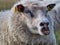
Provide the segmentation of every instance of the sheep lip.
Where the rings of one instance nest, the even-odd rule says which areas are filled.
[[[50,34],[50,30],[49,29],[45,29],[41,28],[43,29],[41,30],[44,35],[49,35]]]

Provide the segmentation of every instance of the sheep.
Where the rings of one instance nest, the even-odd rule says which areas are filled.
[[[54,34],[54,30],[53,25],[54,27],[53,22],[54,21],[52,21],[50,16],[48,15],[47,14],[48,8],[47,7],[49,6],[44,6],[43,3],[39,2],[41,1],[36,1],[30,0],[32,1],[23,1],[19,2],[13,6],[9,12],[10,13],[8,13],[5,15],[6,14],[2,15],[1,14],[0,21],[0,45],[56,45],[56,39]]]

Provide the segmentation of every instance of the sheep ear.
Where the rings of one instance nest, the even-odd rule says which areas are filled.
[[[49,4],[47,7],[49,12],[50,11],[51,11],[54,7],[56,4]]]
[[[23,12],[24,10],[24,6],[21,4],[20,4],[16,6],[14,10],[14,12],[18,12],[16,11],[20,12]]]

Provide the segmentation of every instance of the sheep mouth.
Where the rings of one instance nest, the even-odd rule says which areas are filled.
[[[50,31],[48,27],[47,28],[43,27],[42,30],[41,30],[44,35],[49,35],[50,33]]]

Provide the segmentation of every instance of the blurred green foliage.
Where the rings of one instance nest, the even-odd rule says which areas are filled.
[[[19,0],[0,0],[0,10],[4,10],[9,9],[13,6],[13,4],[17,2]]]
[[[58,45],[60,45],[60,31],[57,31],[55,32],[57,41]]]

